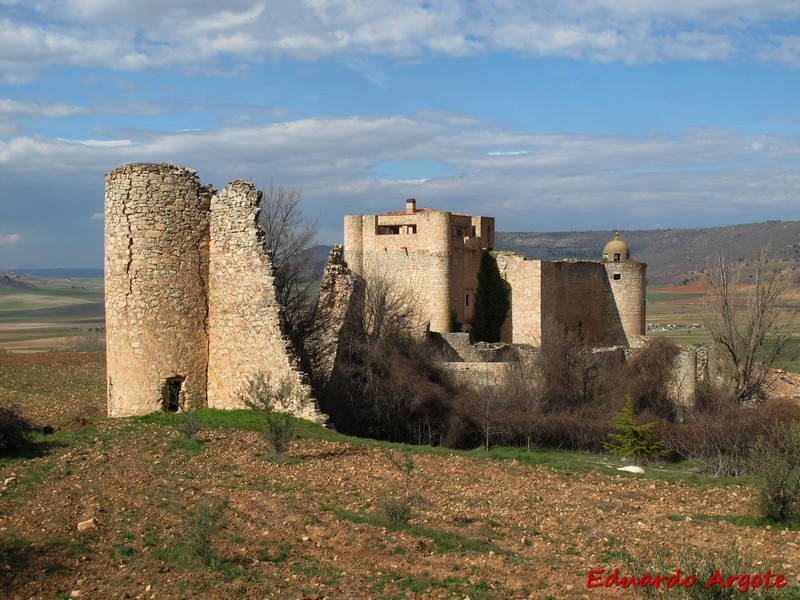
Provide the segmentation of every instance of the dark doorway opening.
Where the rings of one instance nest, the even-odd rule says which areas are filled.
[[[166,380],[163,389],[163,410],[167,412],[178,412],[180,405],[180,395],[183,379],[182,377],[171,377]]]

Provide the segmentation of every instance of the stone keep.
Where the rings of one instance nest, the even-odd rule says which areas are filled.
[[[344,218],[345,258],[352,271],[368,280],[375,277],[384,278],[406,291],[420,321],[429,323],[432,331],[443,333],[450,331],[452,315],[468,331],[472,319],[481,253],[494,246],[494,219],[416,207],[416,200],[406,200],[406,209],[372,215],[349,215]],[[553,261],[531,260],[511,252],[495,252],[497,264],[511,291],[511,309],[502,328],[502,341],[540,347],[570,331],[593,346],[634,346],[645,333],[645,264],[630,260],[630,251],[618,236],[604,248],[602,261],[574,260]]]
[[[105,270],[108,414],[113,417],[144,414],[163,410],[174,411],[197,407],[241,408],[240,389],[248,377],[264,371],[274,383],[287,377],[303,395],[309,392],[280,326],[281,309],[276,300],[272,275],[272,262],[257,224],[261,194],[249,182],[235,181],[217,194],[211,186],[202,186],[195,171],[169,165],[136,164],[119,167],[106,176],[105,222]],[[300,416],[321,419],[313,402],[294,411]]]
[[[344,249],[346,262],[354,273],[368,280],[378,276],[405,291],[420,321],[429,322],[431,331],[449,332],[452,315],[462,324],[471,321],[477,286],[477,277],[482,250],[493,248],[494,240],[494,219],[490,217],[477,217],[446,211],[417,208],[415,199],[408,199],[405,209],[373,215],[349,215],[344,217]]]

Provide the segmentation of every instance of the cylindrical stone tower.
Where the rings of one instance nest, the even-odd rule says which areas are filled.
[[[352,272],[363,277],[364,235],[363,237],[364,219],[363,215],[346,215],[344,218],[344,258],[348,266]],[[373,222],[374,224],[374,217],[372,217]]]
[[[206,333],[209,253],[209,209],[213,188],[203,187],[194,171],[169,165],[133,164],[118,168],[106,176],[105,212],[105,271],[108,414],[113,417],[143,414],[161,410],[176,411],[184,407],[205,405],[208,346]]]
[[[646,335],[646,264],[631,260],[628,246],[620,239],[620,235],[616,232],[615,239],[606,245],[603,252],[603,261],[605,265],[615,308],[622,326],[624,339],[617,342],[630,346],[638,345],[635,338]]]

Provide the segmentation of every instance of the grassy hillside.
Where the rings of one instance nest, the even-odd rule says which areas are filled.
[[[692,573],[699,557],[707,556],[711,566],[725,571],[732,553],[745,558],[745,571],[783,573],[792,585],[781,598],[798,597],[800,531],[766,525],[755,517],[747,480],[716,481],[684,471],[682,467],[648,468],[644,476],[619,472],[617,459],[571,452],[500,449],[491,454],[404,447],[345,437],[306,423],[290,449],[288,462],[273,462],[258,431],[259,419],[250,411],[200,411],[203,429],[194,441],[180,434],[180,416],[161,413],[150,417],[113,420],[103,418],[104,376],[102,353],[0,355],[0,397],[18,402],[26,413],[57,428],[55,435],[39,436],[35,450],[23,456],[0,458],[0,477],[15,479],[0,492],[0,584],[5,598],[387,598],[558,599],[635,597],[629,589],[586,589],[589,570],[619,568],[621,573],[670,575],[676,567]],[[378,510],[387,499],[404,495],[405,481],[385,452],[412,452],[414,467],[408,490],[416,502],[409,524],[392,524]],[[79,533],[76,524],[92,519],[94,525]]]

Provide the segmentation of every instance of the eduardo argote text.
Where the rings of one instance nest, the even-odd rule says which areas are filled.
[[[620,575],[619,568],[608,572],[604,569],[595,569],[588,572],[586,588],[615,587],[648,587],[659,588],[663,586],[670,589],[676,587],[690,588],[696,585],[702,585],[706,590],[716,586],[726,589],[734,589],[739,592],[744,592],[762,587],[766,589],[786,587],[787,583],[784,574],[774,574],[768,568],[765,573],[727,575],[717,570],[705,581],[698,581],[693,574],[682,574],[681,570],[677,569],[669,575],[660,575],[654,576],[649,573],[645,573],[638,577],[631,575]]]

